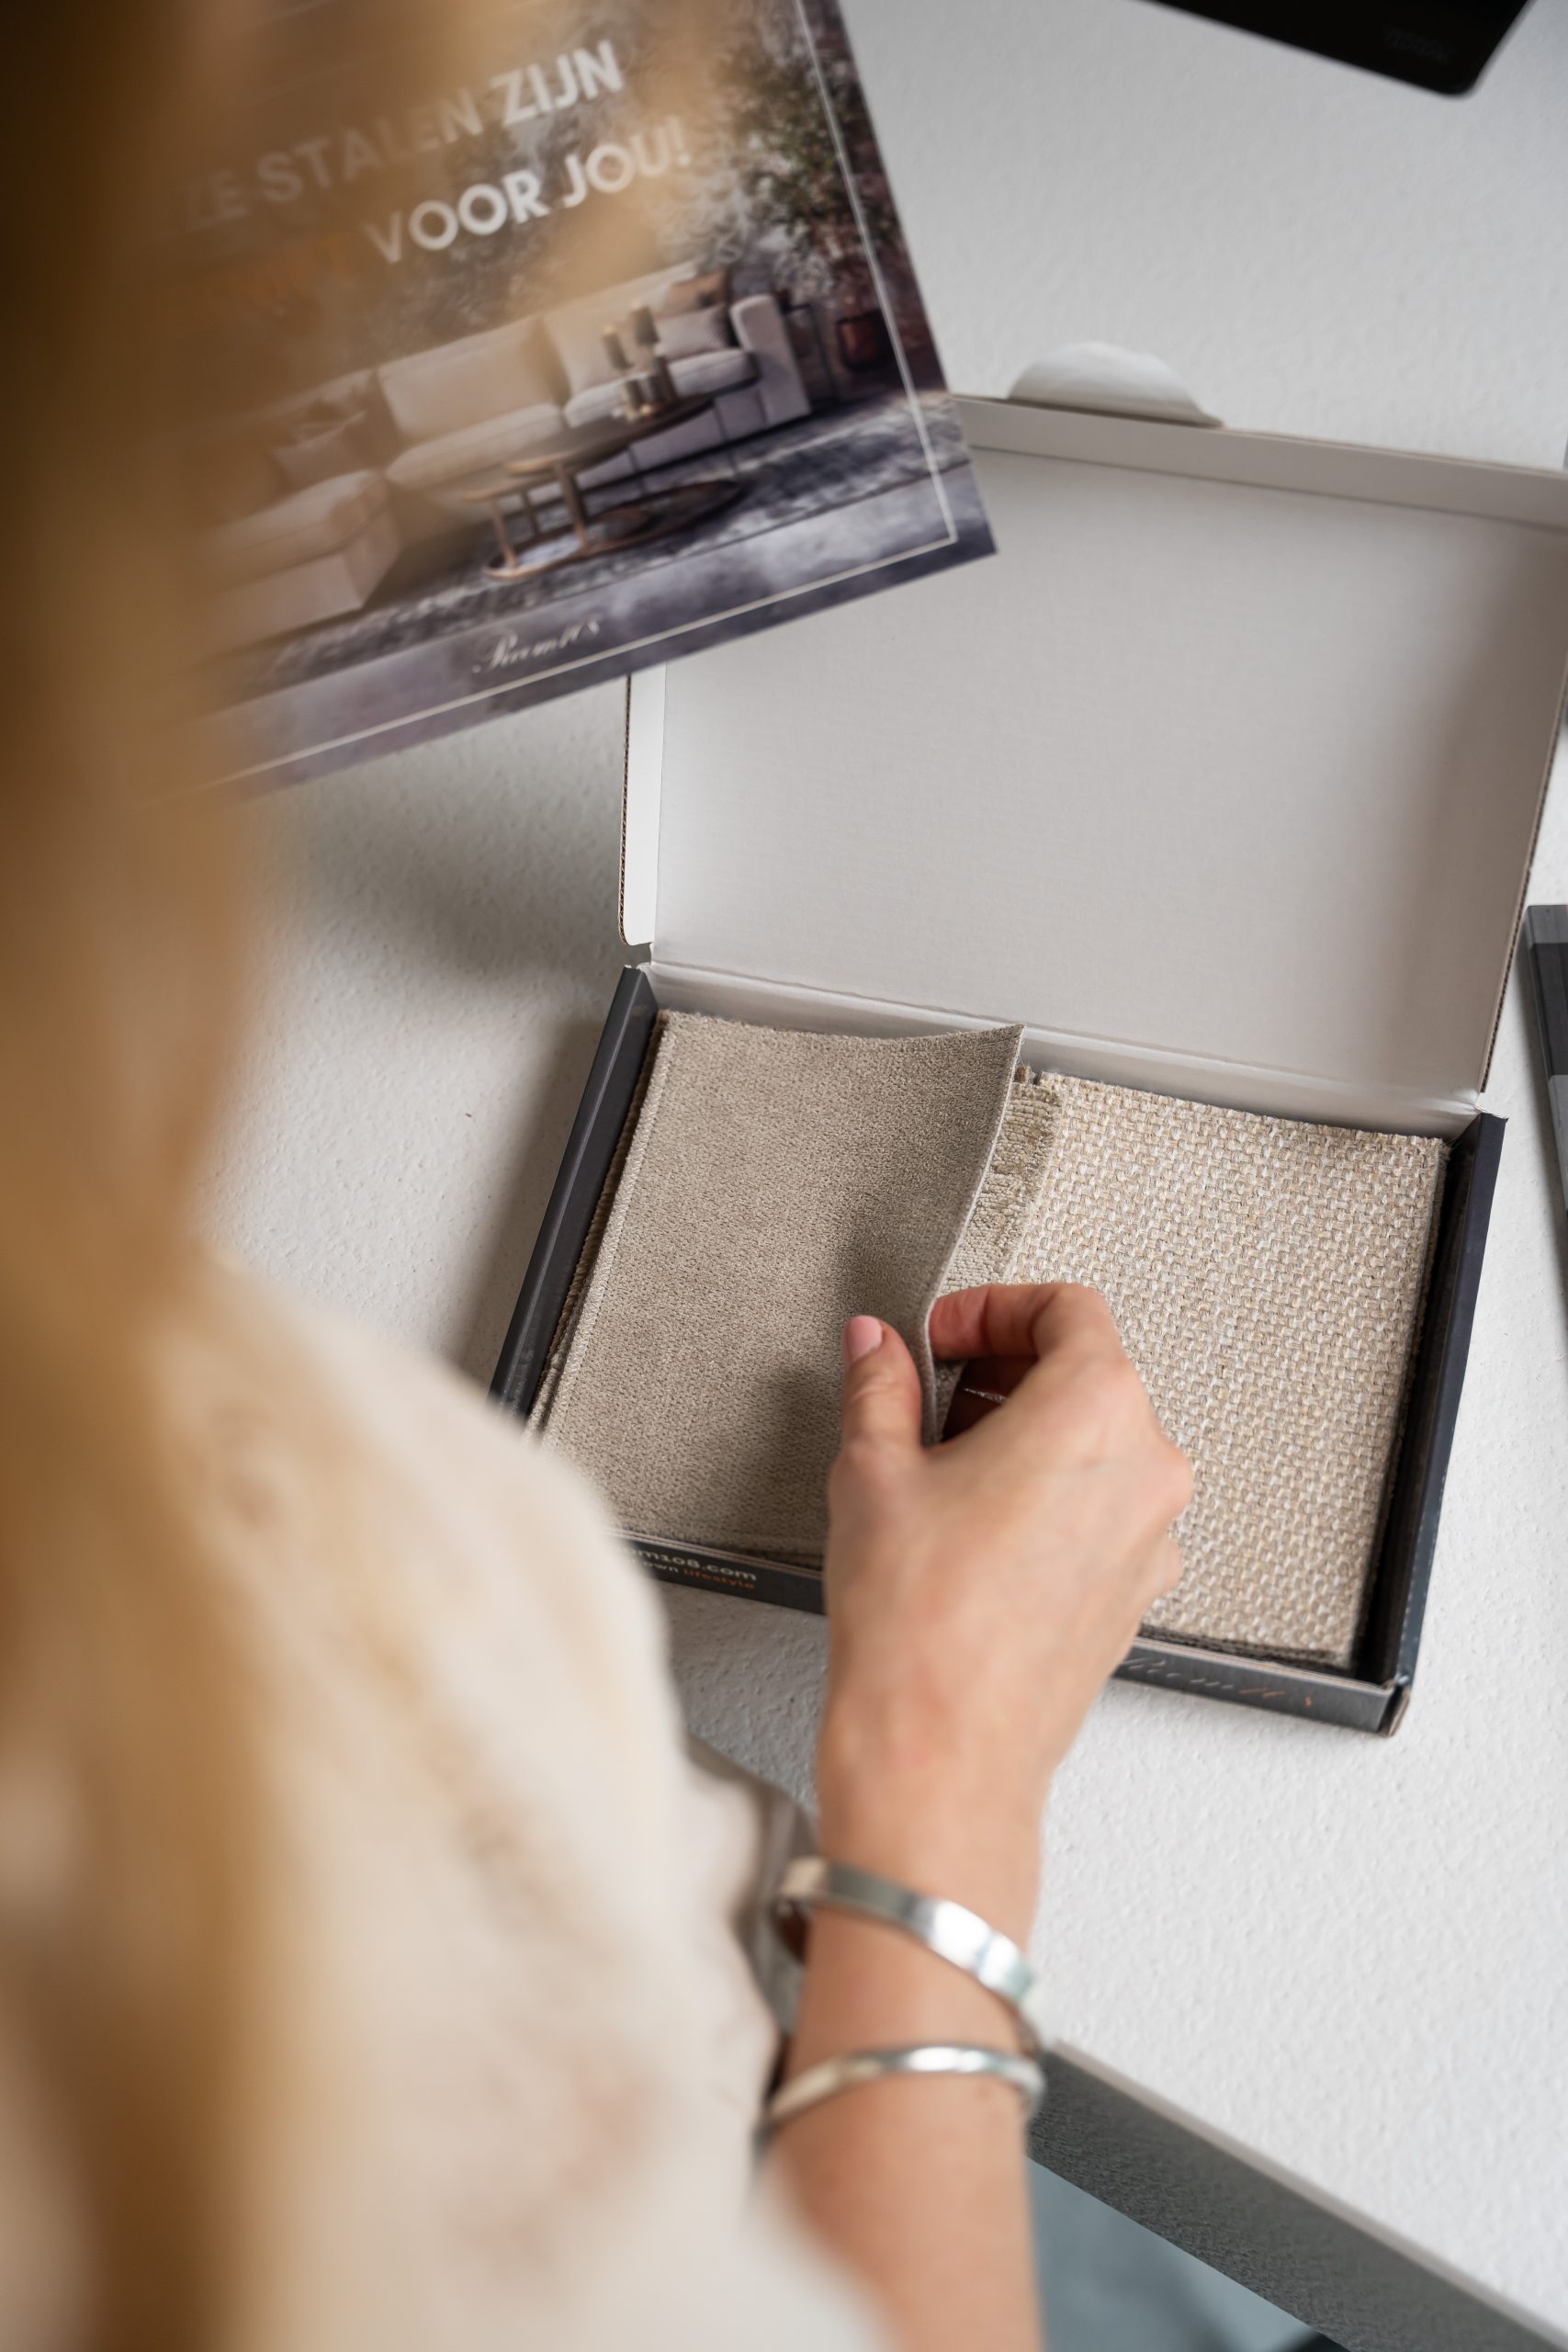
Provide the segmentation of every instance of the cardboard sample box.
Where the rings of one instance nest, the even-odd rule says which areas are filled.
[[[1568,672],[1568,480],[1553,474],[1111,415],[972,400],[961,405],[999,560],[635,679],[628,711],[622,929],[650,952],[618,988],[493,1385],[498,1397],[529,1410],[661,1006],[797,1028],[890,1035],[1020,1021],[1035,1066],[1262,1113],[1447,1138],[1450,1148],[1428,1289],[1359,1647],[1349,1673],[1142,1637],[1120,1671],[1130,1678],[1375,1732],[1396,1726],[1414,1671],[1503,1129],[1480,1106]],[[659,1576],[788,1605],[821,1608],[819,1571],[668,1541],[637,1544]]]

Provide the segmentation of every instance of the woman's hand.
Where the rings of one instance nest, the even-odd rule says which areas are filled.
[[[1006,1400],[935,1449],[921,1448],[919,1377],[901,1339],[871,1317],[856,1317],[845,1329],[844,1441],[829,1483],[829,1681],[818,1766],[823,1851],[967,1905],[1021,1941],[1030,1923],[1038,1871],[1039,1821],[1052,1776],[1105,1679],[1124,1655],[1149,1604],[1177,1582],[1180,1560],[1169,1530],[1191,1495],[1188,1463],[1163,1434],[1103,1300],[1087,1287],[1058,1285],[978,1288],[942,1298],[930,1320],[937,1357],[971,1359],[969,1383]]]
[[[844,1442],[829,1484],[829,1688],[818,1758],[822,1851],[967,1905],[1022,1943],[1030,1927],[1038,1868],[1040,1816],[1051,1777],[1103,1679],[1123,1655],[1150,1600],[1174,1584],[1180,1564],[1168,1531],[1191,1491],[1186,1461],[1163,1435],[1102,1300],[1089,1289],[1057,1285],[974,1290],[941,1300],[931,1319],[936,1354],[971,1360],[970,1385],[1006,1399],[938,1448],[921,1449],[919,1378],[902,1340],[869,1317],[845,1329]],[[954,2344],[984,2344],[989,2352],[1038,2352],[1039,2339],[1016,2098],[1002,2085],[952,2080],[877,2082],[807,2109],[784,2128],[776,2152],[807,2219],[877,2298],[901,2352],[944,2352]],[[789,2073],[854,2048],[934,2041],[1009,2041],[1014,2030],[998,1997],[890,1927],[826,1909],[814,1921]]]

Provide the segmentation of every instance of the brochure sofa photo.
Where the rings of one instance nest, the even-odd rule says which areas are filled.
[[[608,8],[510,0],[450,25],[443,48],[394,74],[395,104],[374,58],[343,59],[312,8],[272,11],[259,38],[254,107],[224,152],[184,190],[166,246],[170,373],[181,397],[169,470],[195,521],[208,593],[198,761],[210,775],[258,788],[286,784],[987,555],[991,542],[851,49],[834,0],[617,0]]]

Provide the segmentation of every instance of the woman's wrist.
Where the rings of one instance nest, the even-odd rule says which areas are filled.
[[[1002,1999],[938,1956],[889,1926],[825,1909],[813,1917],[809,1935],[807,1984],[785,2070],[792,2076],[822,2059],[859,2048],[931,2042],[969,2042],[1012,2051],[1021,2046],[1017,2018]]]
[[[928,1791],[903,1781],[894,1788],[867,1790],[859,1780],[843,1786],[829,1770],[818,1772],[819,1848],[825,1858],[876,1872],[913,1891],[961,1904],[1020,1944],[1026,1944],[1033,1916],[1040,1878],[1040,1816],[1034,1808],[978,1796],[964,1804],[950,1792]]]

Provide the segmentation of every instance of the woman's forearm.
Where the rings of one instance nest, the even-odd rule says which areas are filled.
[[[1018,2094],[1001,2082],[931,2077],[879,2082],[840,2093],[782,2127],[772,2155],[815,2233],[859,2278],[886,2315],[897,2352],[954,2352],[958,2346],[985,2346],[987,2352],[1037,2352],[1040,2343]],[[895,1929],[824,1910],[817,1917],[789,2071],[792,2077],[823,2059],[853,2050],[903,2043],[965,2041],[1011,2050],[1018,2037],[1009,2011],[998,1999]]]
[[[1124,1654],[1149,1604],[1180,1572],[1170,1528],[1191,1497],[1190,1471],[1163,1434],[1103,1300],[1070,1284],[952,1292],[931,1312],[932,1351],[976,1369],[976,1393],[1006,1400],[939,1446],[922,1446],[923,1388],[912,1356],[896,1331],[865,1315],[846,1326],[842,1444],[829,1484],[829,1689],[817,1764],[824,1854],[964,1905],[1017,1943],[1027,1939],[1038,1870],[1038,1828],[1052,1777],[1101,1683]],[[887,2314],[899,2352],[1036,2352],[1039,2341],[1017,2092],[999,2080],[928,2077],[866,2083],[802,2112],[780,2131],[774,2157],[818,2233],[859,2275]],[[822,1909],[817,1917],[791,2071],[859,2050],[937,2041],[1016,2048],[1016,2025],[997,1997],[896,1929]]]

